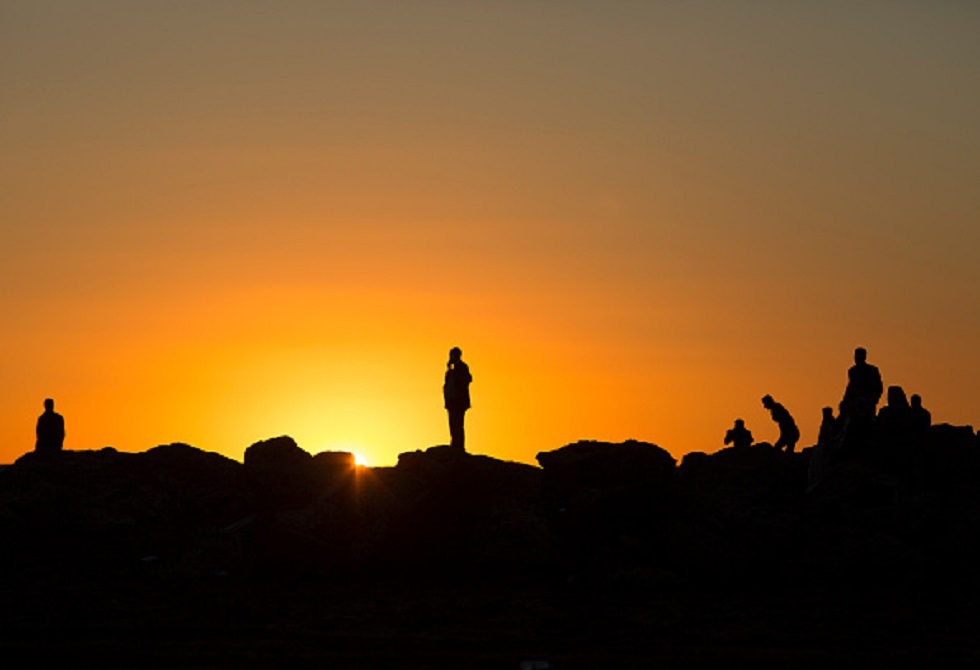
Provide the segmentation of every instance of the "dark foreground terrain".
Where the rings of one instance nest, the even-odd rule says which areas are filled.
[[[355,468],[349,453],[307,454],[286,437],[250,446],[244,464],[185,445],[166,445],[138,454],[98,451],[25,456],[0,471],[0,653],[3,667],[649,668],[830,666],[919,667],[939,664],[975,667],[980,660],[980,447],[973,429],[937,426],[898,445],[870,444],[861,452],[816,455],[779,453],[766,444],[686,457],[681,465],[654,444],[582,442],[539,455],[540,468],[461,453],[445,447],[404,454],[395,468]]]

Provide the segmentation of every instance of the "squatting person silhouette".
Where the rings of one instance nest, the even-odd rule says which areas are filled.
[[[787,453],[793,452],[800,437],[800,432],[793,418],[783,405],[775,401],[771,395],[767,395],[762,398],[762,403],[765,408],[769,410],[771,417],[778,425],[780,432],[778,440],[774,446],[776,450],[780,450],[785,447]]]
[[[743,419],[735,419],[734,427],[727,431],[724,440],[724,444],[732,444],[736,449],[743,450],[749,448],[753,442],[753,437],[751,432],[745,427]]]
[[[63,417],[54,411],[54,400],[50,398],[44,400],[45,412],[37,419],[36,432],[36,443],[35,450],[40,453],[52,453],[62,451],[65,435],[65,426]]]
[[[450,349],[443,389],[445,407],[448,411],[449,424],[451,439],[451,446],[465,451],[464,417],[466,410],[470,408],[469,384],[473,381],[468,366],[461,358],[461,349],[457,347]]]

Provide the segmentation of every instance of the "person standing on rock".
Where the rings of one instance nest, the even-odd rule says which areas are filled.
[[[848,381],[842,404],[842,409],[849,419],[864,422],[869,422],[874,418],[877,406],[884,390],[881,375],[877,367],[867,363],[867,351],[862,347],[857,347],[854,353],[854,364],[848,371]]]
[[[36,443],[35,450],[40,453],[53,453],[62,451],[65,435],[65,426],[63,417],[54,411],[54,400],[49,398],[44,400],[45,411],[38,419],[36,427]]]
[[[793,452],[800,437],[800,432],[793,418],[783,405],[775,401],[771,395],[767,395],[762,398],[762,403],[769,412],[773,420],[779,425],[780,433],[779,438],[774,447],[778,451],[785,447],[787,453]]]
[[[464,418],[466,410],[470,408],[470,402],[469,385],[472,381],[472,376],[466,363],[461,360],[461,348],[454,347],[450,350],[443,390],[445,407],[448,412],[451,441],[451,446],[461,451],[465,450]]]

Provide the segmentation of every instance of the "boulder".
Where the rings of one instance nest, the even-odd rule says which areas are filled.
[[[144,453],[121,453],[111,448],[94,451],[66,451],[48,455],[27,454],[4,471],[0,488],[0,532],[6,539],[4,543],[11,551],[4,558],[15,562],[22,559],[34,564],[88,566],[95,570],[136,565],[141,556],[153,555],[174,563],[200,539],[248,512],[251,501],[241,486],[241,464],[217,454],[205,452],[183,444],[160,446]]]
[[[533,466],[467,453],[449,446],[440,445],[426,450],[400,454],[396,468],[374,470],[395,507],[388,509],[391,517],[381,554],[398,557],[399,563],[413,564],[414,570],[447,572],[498,571],[543,564],[550,557],[551,543],[541,495],[541,470]]]
[[[560,555],[564,557],[564,569],[571,580],[583,575],[606,577],[621,574],[637,573],[638,569],[656,562],[663,546],[663,531],[674,493],[675,461],[669,453],[656,445],[631,440],[623,443],[580,441],[550,452],[539,453],[536,458],[542,466],[545,493]]]
[[[605,488],[635,485],[650,486],[665,486],[673,480],[676,461],[667,451],[653,444],[631,440],[619,444],[594,441],[580,441],[553,451],[538,453],[536,457],[550,481],[560,480],[563,486]]]
[[[244,456],[244,465],[253,470],[287,470],[307,466],[312,459],[312,455],[299,447],[293,438],[286,436],[277,437],[257,442],[246,449]]]
[[[291,437],[280,436],[255,443],[246,449],[244,456],[244,467],[249,486],[262,513],[270,513],[307,506],[316,498],[319,488],[311,454],[299,447]]]

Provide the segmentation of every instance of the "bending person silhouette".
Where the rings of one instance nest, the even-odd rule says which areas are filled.
[[[451,446],[464,452],[465,448],[464,417],[466,410],[470,408],[469,384],[473,381],[468,366],[461,358],[461,348],[454,347],[450,350],[443,390],[445,407],[448,412],[451,441]]]
[[[64,417],[54,411],[54,400],[49,398],[44,400],[45,412],[38,418],[36,428],[36,443],[35,450],[40,453],[53,453],[62,451],[65,435]]]
[[[787,454],[793,452],[796,444],[800,437],[800,432],[788,410],[782,405],[774,400],[771,395],[767,395],[762,398],[762,403],[769,411],[772,418],[777,424],[780,430],[779,440],[774,444],[775,450],[781,450],[785,446]]]

